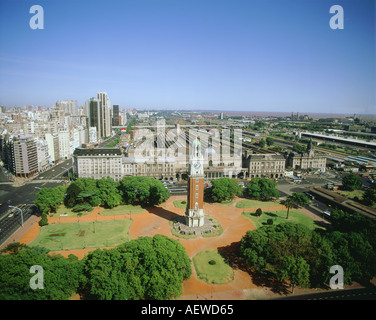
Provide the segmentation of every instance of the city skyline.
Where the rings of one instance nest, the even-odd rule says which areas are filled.
[[[337,1],[267,1],[214,1],[117,1],[65,2],[38,1],[44,10],[44,30],[33,30],[29,27],[31,2],[21,0],[16,2],[5,0],[0,5],[0,40],[3,45],[0,54],[0,104],[9,106],[38,105],[49,107],[59,100],[77,100],[79,105],[84,105],[94,92],[107,91],[113,103],[123,108],[202,110],[361,114],[375,114],[375,0],[358,1],[344,0],[339,3],[344,9],[344,30],[332,30],[328,24],[332,15],[329,10]]]

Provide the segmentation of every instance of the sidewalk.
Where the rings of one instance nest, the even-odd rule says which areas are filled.
[[[27,244],[33,240],[35,239],[35,238],[39,233],[39,224],[40,217],[33,215],[25,222],[23,227],[21,227],[2,244],[0,248],[1,249],[5,247],[9,244],[14,242],[18,242]]]

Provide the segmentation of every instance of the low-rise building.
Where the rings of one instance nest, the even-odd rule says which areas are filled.
[[[324,173],[326,169],[326,158],[325,154],[315,151],[313,144],[311,139],[307,146],[306,152],[293,152],[295,151],[289,153],[286,162],[286,167],[290,167],[294,170],[306,170],[310,169],[319,170]]]
[[[119,148],[76,148],[73,154],[73,174],[77,177],[82,177],[98,179],[109,177],[116,181],[120,180],[123,176],[123,157],[121,152]]]

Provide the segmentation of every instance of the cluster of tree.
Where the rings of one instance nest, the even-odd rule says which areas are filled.
[[[372,279],[376,274],[376,253],[373,249],[376,245],[376,227],[372,221],[359,214],[350,214],[336,209],[332,214],[332,230],[324,232],[313,231],[302,225],[288,222],[277,225],[267,225],[252,231],[248,231],[241,241],[241,255],[254,270],[269,278],[273,278],[282,281],[289,280],[293,291],[296,286],[305,287],[326,285],[331,277],[330,266],[339,265],[344,269],[344,281],[347,285],[354,281],[365,283]]]
[[[0,254],[0,299],[5,300],[47,300],[68,299],[73,293],[79,293],[84,299],[113,300],[141,300],[145,299],[164,300],[175,298],[182,294],[182,282],[191,276],[191,262],[185,251],[184,247],[177,241],[162,235],[157,235],[152,238],[148,237],[143,237],[127,242],[116,248],[92,251],[84,259],[80,260],[72,254],[67,259],[59,255],[50,255],[39,248],[21,246],[18,251],[14,246],[8,250],[8,254]],[[32,276],[29,269],[36,264],[43,268],[43,290],[33,290],[30,286],[30,280]]]
[[[96,250],[83,259],[83,270],[84,280],[80,292],[85,298],[104,300],[163,300],[175,298],[182,294],[182,281],[190,278],[192,271],[190,266],[191,262],[185,251],[184,247],[177,241],[162,235],[156,235],[152,238],[148,237],[142,237],[128,242],[116,248],[107,250]]]
[[[375,204],[376,202],[376,190],[374,189],[368,188],[363,194],[361,201],[364,204],[368,206],[371,206]]]
[[[274,144],[274,139],[270,137],[268,137],[264,140],[262,137],[259,142],[259,146],[262,148],[264,148],[266,145],[270,147],[271,146]]]
[[[362,187],[362,182],[359,176],[353,173],[349,173],[342,178],[342,185],[344,189],[344,190],[353,191]]]
[[[225,178],[226,177],[218,179],[212,180],[212,187],[205,189],[205,198],[210,201],[219,202],[232,199],[236,196],[241,196],[243,191],[242,188],[235,179]]]
[[[36,199],[34,203],[37,208],[42,214],[46,214],[50,212],[55,212],[59,205],[64,201],[66,190],[67,190],[67,186],[56,186],[58,187],[50,188],[44,188],[40,189],[36,195]]]
[[[99,179],[87,178],[79,178],[72,182],[67,189],[66,195],[64,203],[68,208],[72,208],[73,211],[78,211],[89,210],[93,207],[101,205],[108,208],[112,208],[122,203],[122,195],[118,189],[118,183],[111,178],[103,178]]]
[[[94,207],[99,205],[108,208],[113,208],[123,203],[128,204],[153,205],[160,204],[169,198],[170,194],[161,181],[152,178],[142,177],[125,177],[118,182],[110,178],[92,179],[94,178],[79,178],[74,181],[67,187],[43,188],[38,192],[34,203],[42,214],[40,225],[48,224],[47,217],[47,213],[55,212],[59,205],[63,203],[69,208],[76,212],[85,211],[89,211]]]
[[[256,131],[260,131],[267,126],[267,123],[263,121],[257,120],[256,120],[254,124],[250,124],[248,125],[248,129],[254,130]]]
[[[36,196],[36,200],[33,202],[41,214],[41,218],[39,222],[40,226],[43,226],[48,224],[47,214],[51,212],[55,212],[59,206],[64,200],[67,186],[58,186],[53,188],[44,188],[40,189]]]
[[[124,203],[129,204],[154,205],[160,204],[165,201],[170,197],[170,192],[165,187],[162,182],[153,178],[149,177],[135,177],[126,177],[119,181],[118,189],[122,194]]]
[[[11,247],[4,250],[7,254],[0,254],[0,300],[61,300],[68,299],[78,288],[82,273],[81,271],[82,267],[77,257],[70,255],[69,258],[65,258],[60,255],[49,255],[41,248],[34,248],[20,245],[16,243],[11,245]],[[43,289],[39,289],[33,290],[30,286],[30,281],[34,274],[30,272],[31,267],[37,265],[43,267]],[[38,280],[34,280],[36,284],[41,285]]]
[[[332,149],[336,150],[337,148],[337,146],[333,144],[323,143],[321,143],[320,146],[321,147],[325,148]]]
[[[305,145],[301,144],[295,143],[293,146],[292,150],[296,152],[305,152],[307,148]]]
[[[45,188],[38,192],[36,203],[39,209],[47,212],[55,208],[64,201],[65,205],[70,208],[79,208],[89,206],[93,207],[100,205],[108,208],[112,208],[122,203],[130,204],[153,205],[159,204],[167,200],[170,195],[169,191],[165,188],[162,182],[153,178],[143,177],[125,177],[118,182],[110,178],[92,179],[94,178],[79,178],[71,183],[68,188],[55,190],[57,188]],[[56,191],[59,191],[58,195]]]
[[[250,183],[248,183],[245,190],[245,194],[249,197],[253,199],[267,201],[267,200],[271,200],[273,198],[279,198],[279,193],[276,187],[276,182],[270,179],[256,177],[252,179]]]

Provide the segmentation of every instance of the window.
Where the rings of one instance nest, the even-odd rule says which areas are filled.
[[[198,197],[198,193],[196,193],[195,196],[196,200]]]

